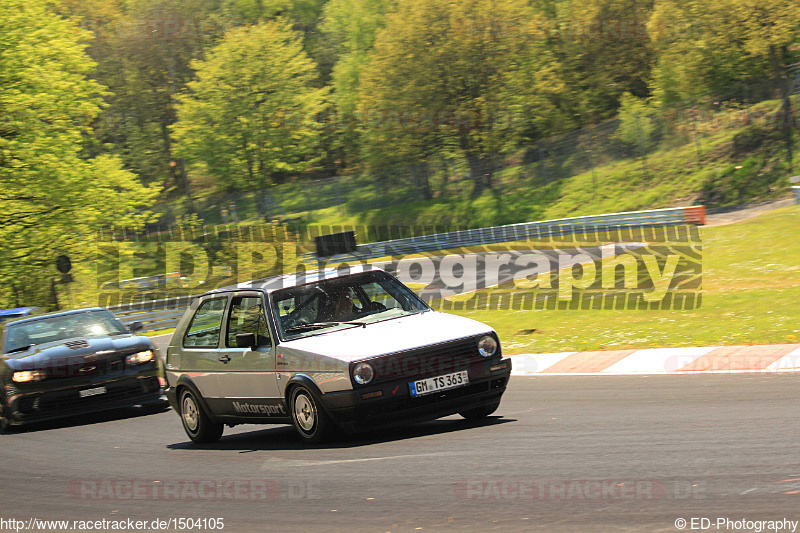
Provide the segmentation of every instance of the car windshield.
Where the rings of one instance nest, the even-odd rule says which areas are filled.
[[[129,332],[112,314],[106,311],[99,310],[72,314],[51,316],[15,324],[8,324],[6,334],[5,353],[19,351],[31,346],[75,338],[99,337],[117,335]]]
[[[280,334],[283,339],[290,340],[348,327],[365,326],[371,323],[400,317],[428,310],[427,306],[409,289],[388,274],[380,271],[374,271],[342,277],[275,291],[271,296]]]

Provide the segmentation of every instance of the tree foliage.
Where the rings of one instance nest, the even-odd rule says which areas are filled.
[[[652,17],[649,22],[648,27],[657,56],[652,83],[658,102],[665,106],[674,106],[692,102],[703,102],[711,99],[777,97],[786,89],[787,77],[786,67],[800,59],[791,46],[797,43],[800,24],[800,13],[794,5],[784,0],[715,0],[711,2],[703,0],[656,0]],[[766,79],[772,79],[771,94],[758,94],[759,87],[751,87],[754,82],[761,82]]]
[[[221,42],[209,52],[206,60],[193,63],[198,78],[188,84],[188,93],[181,96],[178,111],[179,121],[173,129],[180,153],[199,168],[217,179],[220,188],[246,190],[263,189],[293,173],[305,169],[314,160],[313,153],[318,137],[316,117],[323,109],[327,88],[313,88],[316,75],[315,66],[302,48],[300,37],[283,22],[266,22],[255,26],[238,28],[229,31]]]
[[[330,0],[325,6],[321,28],[326,38],[326,42],[335,53],[337,59],[331,74],[332,101],[334,114],[332,122],[342,126],[334,131],[339,135],[335,144],[345,152],[344,158],[350,162],[357,161],[359,154],[359,141],[356,114],[361,73],[374,45],[376,33],[384,26],[387,12],[394,3],[392,0]]]
[[[361,77],[359,89],[359,114],[364,121],[367,157],[376,165],[397,157],[425,162],[437,153],[456,153],[467,162],[477,192],[491,187],[497,157],[521,138],[532,124],[560,124],[562,111],[558,106],[558,95],[563,89],[558,66],[539,40],[526,38],[525,32],[533,20],[533,14],[525,2],[518,0],[404,0],[387,18],[385,28],[379,32],[374,49]]]
[[[544,40],[562,68],[564,80],[570,91],[562,97],[568,100],[577,124],[593,123],[613,115],[618,107],[621,94],[628,92],[639,97],[648,96],[649,83],[654,55],[648,37],[646,25],[652,11],[652,0],[540,0],[533,3],[540,17],[533,29],[535,38]]]
[[[93,231],[106,224],[138,224],[149,219],[146,209],[153,201],[156,191],[142,186],[131,172],[124,170],[116,157],[106,154],[92,140],[92,127],[103,105],[104,87],[87,77],[96,66],[85,52],[86,33],[73,24],[47,11],[45,2],[40,0],[7,0],[0,4],[0,180],[0,282],[4,288],[1,298],[10,304],[38,304],[50,306],[50,282],[55,275],[54,260],[61,253],[67,253],[73,260],[85,258],[85,250],[75,243],[89,238]]]

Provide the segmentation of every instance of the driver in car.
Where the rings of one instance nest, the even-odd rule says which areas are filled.
[[[344,288],[329,292],[329,299],[330,307],[326,316],[326,320],[330,321],[341,322],[352,320],[358,316],[358,308],[354,305],[352,295],[348,288]]]

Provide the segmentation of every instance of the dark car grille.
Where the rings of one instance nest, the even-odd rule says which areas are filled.
[[[125,366],[124,361],[126,356],[121,354],[116,354],[96,359],[86,358],[76,358],[70,361],[64,363],[54,364],[43,368],[47,373],[48,379],[55,379],[96,376],[101,376],[112,375],[123,371]]]
[[[368,360],[375,370],[375,377],[370,385],[378,384],[400,378],[413,379],[450,373],[466,369],[471,362],[485,360],[478,352],[477,342],[481,335],[395,353]]]
[[[154,394],[158,392],[160,386],[157,376],[143,379],[129,379],[122,381],[107,383],[103,385],[107,388],[107,393],[81,398],[77,388],[59,391],[46,392],[39,395],[26,397],[21,399],[18,406],[19,411],[24,414],[51,414],[86,409],[92,409],[99,406],[129,399],[133,399],[150,393]]]

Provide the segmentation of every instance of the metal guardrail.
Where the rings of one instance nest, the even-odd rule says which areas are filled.
[[[132,311],[122,312],[112,310],[119,320],[125,324],[128,325],[134,322],[142,322],[144,331],[155,331],[165,329],[171,329],[175,327],[184,313],[186,306],[176,309],[156,311]]]
[[[354,253],[324,258],[329,262],[358,260],[431,251],[443,250],[461,247],[571,235],[583,232],[641,227],[661,227],[705,223],[705,207],[696,206],[576,217],[467,230],[404,238],[358,245]],[[123,323],[142,322],[145,331],[174,328],[196,294],[182,297],[145,301],[108,307]],[[796,195],[800,195],[800,187],[794,187]]]
[[[691,224],[705,224],[705,206],[697,206],[575,217],[468,230],[405,238],[358,245],[355,252],[326,258],[327,261],[343,261],[355,259],[359,260],[470,246],[572,235],[576,233],[639,227],[660,227]]]
[[[157,300],[151,300],[108,307],[124,324],[128,325],[134,322],[142,322],[144,331],[155,331],[163,329],[171,329],[176,326],[186,309],[197,295],[191,295]]]

